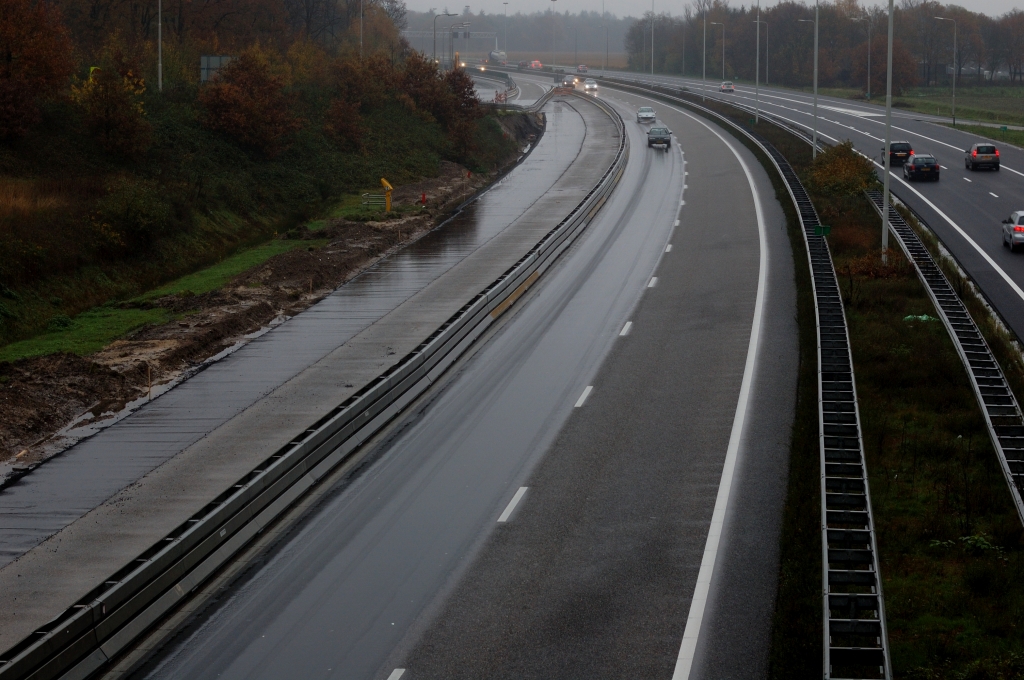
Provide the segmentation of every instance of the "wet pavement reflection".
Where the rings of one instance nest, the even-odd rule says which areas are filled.
[[[576,115],[548,116],[548,128],[535,149],[519,166],[444,225],[364,272],[309,309],[259,337],[148,404],[135,413],[63,452],[0,492],[0,567],[10,562],[209,433],[367,328],[509,226],[549,189],[574,159],[584,137],[584,127]]]

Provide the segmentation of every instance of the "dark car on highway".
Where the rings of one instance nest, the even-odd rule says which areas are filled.
[[[651,147],[657,144],[663,144],[668,150],[671,146],[671,132],[668,128],[658,127],[653,127],[648,132],[648,146]]]
[[[933,181],[938,181],[940,176],[940,167],[935,157],[928,154],[918,154],[913,156],[903,166],[903,174],[905,179],[909,181],[917,179],[929,179]]]
[[[895,141],[890,143],[889,160],[889,165],[902,165],[908,161],[914,154],[912,146],[908,141]],[[883,157],[886,149],[882,147],[882,151]]]
[[[989,142],[984,143],[976,143],[966,150],[964,159],[965,167],[970,170],[975,170],[982,167],[990,167],[997,171],[1000,169],[1000,155],[996,146]]]

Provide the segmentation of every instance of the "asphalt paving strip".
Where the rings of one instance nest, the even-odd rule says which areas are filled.
[[[636,329],[618,341],[601,368],[585,408],[577,408],[528,482],[531,499],[519,508],[516,521],[494,532],[439,614],[401,663],[416,678],[670,677],[673,673],[718,489],[750,339],[759,254],[750,188],[725,145],[680,116],[669,125],[688,132],[680,135],[693,174],[675,251],[658,265],[659,286],[647,291],[630,318]],[[751,395],[751,417],[736,466],[736,492],[732,494],[706,616],[709,643],[698,646],[694,677],[757,677],[766,666],[778,557],[777,541],[784,498],[790,429],[794,412],[797,348],[792,261],[782,208],[766,199],[770,261],[762,342]],[[750,154],[743,150],[763,196],[773,196],[773,186]],[[730,206],[728,229],[715,217],[724,203]]]

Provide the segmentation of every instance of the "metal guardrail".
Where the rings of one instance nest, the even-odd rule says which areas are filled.
[[[1024,486],[1024,418],[1018,403],[988,345],[968,311],[931,255],[913,229],[891,204],[889,210],[890,228],[907,257],[913,264],[933,303],[949,333],[966,369],[977,400],[985,419],[988,431],[1020,519],[1024,523],[1024,502],[1020,493]],[[882,194],[877,191],[868,191],[868,195],[877,213],[882,215]]]
[[[675,95],[683,92],[660,85],[638,87],[632,83],[605,78],[619,88],[657,94],[713,118],[743,134],[765,152],[785,182],[798,214],[809,260],[815,304],[818,358],[819,434],[823,584],[823,677],[827,680],[846,678],[882,678],[890,680],[892,675],[879,564],[848,331],[832,259],[815,208],[790,163],[768,141],[714,111]]]
[[[616,157],[584,199],[513,266],[471,300],[407,356],[305,430],[193,516],[48,623],[0,655],[0,680],[89,678],[103,669],[173,610],[356,449],[383,428],[437,380],[501,314],[519,298],[588,225],[620,178],[629,152],[623,121],[609,105],[595,101],[615,121],[620,137]]]

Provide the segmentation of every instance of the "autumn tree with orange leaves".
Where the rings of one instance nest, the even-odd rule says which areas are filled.
[[[39,118],[39,101],[55,94],[66,84],[73,69],[71,41],[57,9],[48,3],[29,0],[3,0],[3,6],[0,10],[0,138],[7,139],[24,135]]]

